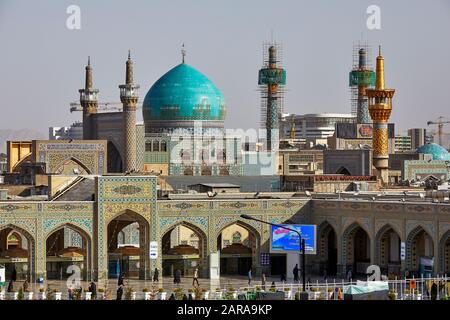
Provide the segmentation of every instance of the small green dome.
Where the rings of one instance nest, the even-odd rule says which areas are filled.
[[[200,120],[219,120],[223,121],[225,116],[225,101],[223,96],[215,84],[199,71],[192,67],[184,63],[175,67],[162,76],[150,89],[146,95],[143,104],[143,112],[144,122],[156,120],[157,121],[166,120],[170,121],[177,120],[181,121]]]
[[[431,154],[433,158],[433,160],[446,160],[450,161],[450,154],[446,149],[439,145],[435,143],[428,143],[416,149],[416,153],[423,154]]]

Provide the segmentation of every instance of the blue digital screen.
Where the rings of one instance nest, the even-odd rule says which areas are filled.
[[[297,233],[280,227],[275,226],[271,226],[271,252],[276,253],[285,253],[300,252],[300,244],[299,237]],[[303,239],[305,239],[305,254],[316,254],[316,225],[297,225],[283,224],[282,226],[299,231]]]

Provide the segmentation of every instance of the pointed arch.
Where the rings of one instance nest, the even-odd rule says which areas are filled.
[[[86,174],[90,174],[92,173],[90,169],[80,160],[73,156],[66,158],[58,163],[54,168],[55,168],[54,172],[52,173],[63,173],[64,171],[64,167],[70,165],[71,162],[73,162],[84,170]]]
[[[343,233],[341,241],[342,245],[342,263],[345,267],[347,271],[351,267],[353,274],[364,271],[365,269],[363,265],[370,263],[370,247],[371,241],[370,234],[362,225],[357,222],[354,222],[348,226]]]
[[[389,223],[387,223],[381,227],[376,234],[375,239],[375,263],[380,266],[383,274],[390,274],[388,273],[400,274],[401,265],[400,252],[400,246],[402,241],[401,234],[396,227]],[[392,234],[397,235],[393,237],[392,238]]]
[[[434,255],[434,245],[433,239],[429,233],[426,228],[419,224],[414,229],[410,231],[407,237],[406,244],[406,255],[407,269],[410,271],[419,274],[419,259],[421,258],[421,254],[424,255],[428,252],[430,252]],[[429,246],[427,249],[427,244],[431,246],[431,251]],[[428,238],[429,243],[426,242]]]
[[[318,270],[317,270],[319,274],[335,275],[337,272],[337,233],[335,228],[329,221],[325,220],[319,225],[317,234],[318,244],[318,249],[317,256],[319,261]]]
[[[29,231],[14,224],[7,224],[5,225],[0,225],[0,235],[3,230],[8,229],[9,229],[22,235],[27,239],[28,243],[28,269],[27,274],[30,280],[30,282],[34,281],[35,273],[35,268],[36,246],[36,241],[34,237]]]
[[[187,221],[179,221],[162,230],[160,237],[161,249],[161,253],[163,257],[166,252],[171,249],[170,246],[170,236],[174,229],[180,226],[187,228],[194,232],[197,236],[199,240],[198,246],[199,260],[196,266],[199,267],[199,273],[204,276],[208,276],[208,265],[209,267],[208,258],[208,238],[206,232],[200,227],[195,224],[191,223]],[[164,271],[165,261],[162,258],[163,268],[163,273]]]
[[[217,248],[213,248],[221,252],[224,250],[227,253],[221,254],[221,266],[220,271],[223,275],[227,273],[234,274],[238,273],[241,274],[247,274],[250,267],[254,270],[254,268],[259,265],[259,255],[261,244],[261,234],[255,227],[244,221],[238,219],[233,221],[230,221],[219,228],[215,235],[216,244]],[[235,244],[230,243],[227,247],[222,248],[222,231],[234,225],[236,225],[246,230],[249,234],[248,241],[249,239],[249,245]]]
[[[78,233],[82,240],[81,250],[84,251],[84,261],[85,265],[83,268],[83,272],[82,276],[87,280],[91,280],[93,267],[93,254],[92,250],[93,246],[93,240],[91,235],[88,231],[81,227],[69,222],[65,223],[62,223],[56,226],[45,235],[44,243],[45,245],[45,253],[46,265],[48,265],[48,258],[47,260],[49,250],[48,246],[48,242],[52,236],[66,228]]]
[[[450,275],[450,230],[449,228],[442,236],[439,242],[439,250],[440,262],[439,260],[440,266],[440,271],[445,274]]]

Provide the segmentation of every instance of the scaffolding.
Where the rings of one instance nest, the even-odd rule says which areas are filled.
[[[277,99],[277,104],[278,120],[280,120],[281,116],[284,112],[284,98],[286,77],[286,73],[283,64],[283,51],[282,44],[274,41],[266,42],[262,43],[263,56],[262,67],[260,71],[259,86],[258,90],[260,93],[261,102],[260,107],[260,124],[263,129],[267,129],[267,115],[269,92],[269,88],[267,79],[261,79],[261,70],[265,70],[269,69],[269,51],[270,47],[274,47],[277,53],[276,62],[276,67],[278,70],[278,72],[272,76],[269,82],[274,81],[278,86],[276,94],[271,96]]]
[[[373,72],[372,57],[372,48],[367,41],[360,40],[353,43],[353,55],[352,70],[349,76],[350,95],[351,109],[351,113],[354,117],[358,115],[358,108],[359,94],[360,86],[371,87],[375,84],[375,73]],[[366,53],[365,65],[364,68],[361,68],[360,63],[360,57],[359,50],[364,49]]]

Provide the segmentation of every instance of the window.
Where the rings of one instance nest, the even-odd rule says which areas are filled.
[[[151,141],[147,141],[145,144],[145,151],[147,152],[151,152],[152,150],[152,143]]]
[[[167,145],[166,141],[161,141],[161,152],[166,152],[167,150]]]
[[[238,231],[234,233],[232,239],[233,237],[232,241],[233,239],[233,243],[241,243],[241,236],[240,231],[239,233]]]
[[[159,142],[158,140],[154,140],[153,143],[152,151],[155,152],[159,152]]]

